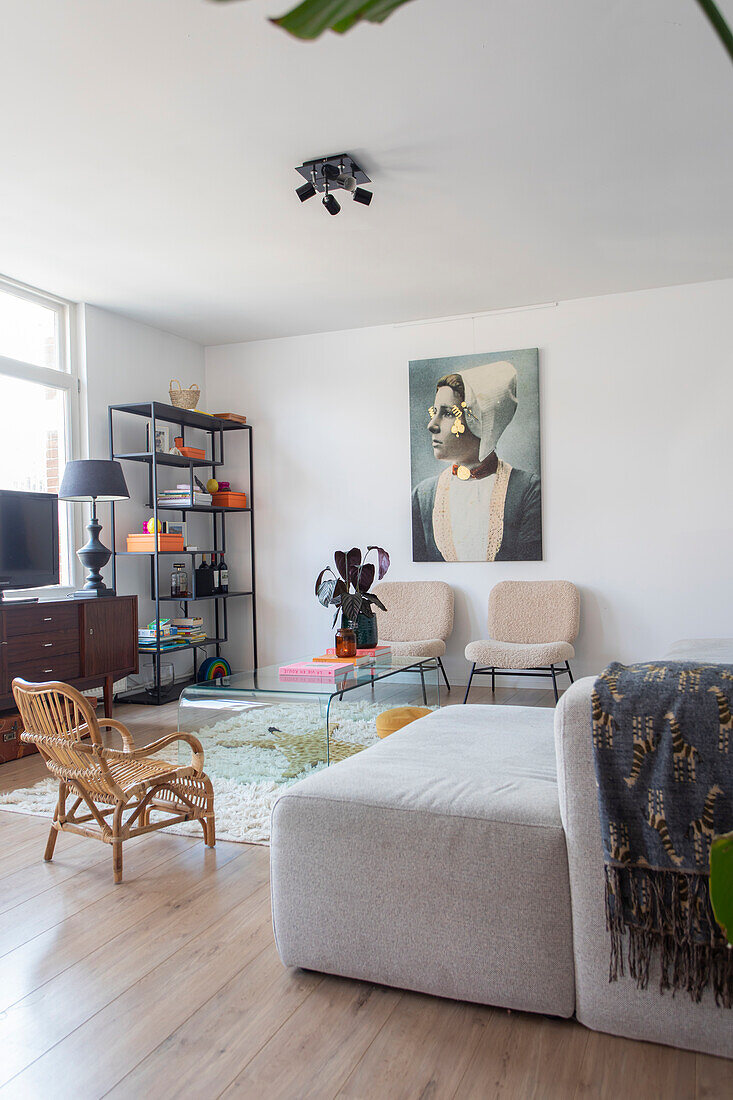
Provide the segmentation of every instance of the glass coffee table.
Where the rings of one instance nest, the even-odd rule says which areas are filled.
[[[354,754],[378,741],[375,724],[378,713],[399,706],[425,706],[439,708],[439,672],[436,659],[401,658],[388,655],[353,668],[335,681],[282,679],[277,665],[185,687],[179,699],[178,731],[196,734],[204,746],[206,772],[211,776],[243,783],[289,784],[314,771]],[[181,744],[182,760],[191,758],[189,748]]]

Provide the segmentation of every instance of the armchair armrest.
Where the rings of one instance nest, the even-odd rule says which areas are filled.
[[[119,760],[143,759],[153,755],[169,745],[178,741],[186,742],[191,747],[191,765],[194,769],[195,774],[199,775],[203,772],[204,758],[204,752],[201,743],[194,735],[186,733],[172,733],[161,738],[142,748],[126,751],[107,749],[102,750],[102,754],[105,758]]]
[[[124,752],[135,752],[135,746],[134,738],[128,728],[122,723],[114,719],[105,717],[98,720],[99,727],[108,727],[117,730],[123,743]]]

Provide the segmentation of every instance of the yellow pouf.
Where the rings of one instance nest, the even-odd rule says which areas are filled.
[[[384,738],[416,720],[431,713],[431,709],[426,707],[404,706],[387,710],[378,715],[376,719],[376,730],[379,737]]]

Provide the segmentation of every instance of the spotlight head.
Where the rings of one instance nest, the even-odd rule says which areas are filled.
[[[339,213],[342,208],[336,199],[332,194],[328,193],[323,197],[322,202],[327,211],[332,215],[335,215]]]
[[[312,182],[307,182],[296,189],[296,193],[302,203],[316,195],[316,189]]]
[[[357,182],[354,176],[342,171],[338,176],[336,181],[339,186],[353,194],[357,186]]]
[[[353,200],[367,206],[371,203],[374,194],[370,191],[357,186],[353,192]]]
[[[339,176],[339,168],[334,164],[326,162],[322,165],[321,172],[324,179],[331,181],[337,180]]]

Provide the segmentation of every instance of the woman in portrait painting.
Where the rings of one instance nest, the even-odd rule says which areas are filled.
[[[510,362],[495,362],[446,375],[437,382],[434,405],[429,410],[428,428],[435,458],[447,465],[442,472],[419,483],[413,493],[413,560],[418,561],[459,561],[542,560],[540,478],[536,475],[511,466],[496,455],[497,443],[514,416],[517,405],[517,372]]]

